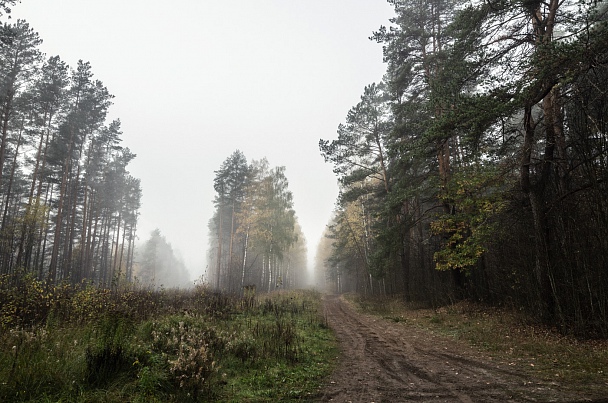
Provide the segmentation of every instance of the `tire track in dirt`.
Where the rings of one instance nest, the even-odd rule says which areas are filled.
[[[340,343],[342,353],[337,369],[321,394],[323,401],[344,402],[451,402],[463,403],[484,402],[564,402],[581,401],[558,390],[556,385],[537,382],[525,375],[483,358],[462,343],[430,334],[414,327],[358,313],[344,300],[338,296],[330,295],[324,298],[325,314]]]

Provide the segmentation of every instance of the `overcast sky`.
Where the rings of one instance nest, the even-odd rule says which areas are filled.
[[[143,242],[154,228],[158,228],[184,260],[194,279],[205,271],[205,254],[208,244],[208,224],[213,212],[213,173],[233,151],[240,149],[249,160],[267,157],[271,166],[285,166],[290,189],[294,196],[295,210],[306,237],[311,260],[333,207],[338,191],[331,165],[324,163],[318,149],[319,138],[335,139],[338,124],[343,122],[348,110],[358,102],[365,85],[380,81],[385,71],[381,46],[367,38],[382,25],[387,25],[394,12],[386,0],[190,0],[23,0],[13,8],[12,19],[25,18],[44,41],[41,50],[49,56],[58,55],[73,68],[79,59],[90,62],[96,79],[101,80],[115,97],[110,119],[121,118],[124,145],[138,155],[129,167],[132,175],[142,180],[143,196],[138,235]]]

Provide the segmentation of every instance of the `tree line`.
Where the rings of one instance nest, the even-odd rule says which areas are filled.
[[[318,252],[318,266],[323,266],[331,287],[338,291],[355,291],[377,294],[402,294],[406,300],[438,304],[466,298],[525,310],[539,320],[571,333],[608,335],[608,131],[608,6],[602,1],[454,0],[388,0],[396,15],[369,38],[382,44],[387,71],[382,81],[366,87],[359,103],[348,112],[345,122],[338,127],[337,140],[320,140],[320,152],[333,166],[341,188],[335,213]]]
[[[253,160],[250,164],[243,153],[237,150],[226,159],[215,173],[214,186],[216,193],[214,201],[215,213],[209,224],[210,241],[206,279],[213,287],[235,293],[240,293],[244,287],[254,287],[259,290],[268,291],[279,289],[300,287],[304,285],[306,266],[306,243],[293,208],[293,195],[289,189],[284,166],[271,168],[267,159]]]
[[[121,144],[121,125],[119,120],[108,122],[107,115],[113,97],[101,81],[94,78],[91,64],[81,61],[72,69],[58,56],[46,57],[39,49],[42,40],[26,21],[19,20],[14,23],[3,22],[0,27],[0,275],[28,273],[52,285],[64,281],[78,283],[85,279],[103,286],[115,285],[119,279],[132,279],[134,244],[141,197],[140,181],[129,174],[127,167],[136,155]],[[0,5],[0,12],[6,12],[15,1],[2,1]]]
[[[150,232],[150,237],[140,246],[135,249],[134,262],[132,270],[133,280],[140,286],[155,288],[189,288],[192,284],[189,272],[180,254],[174,250],[172,246],[162,234],[160,230],[157,228]]]

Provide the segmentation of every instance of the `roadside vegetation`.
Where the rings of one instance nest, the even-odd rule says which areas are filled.
[[[510,367],[537,379],[558,383],[572,390],[596,394],[600,395],[608,390],[608,341],[604,339],[585,339],[564,335],[556,328],[538,325],[527,314],[510,309],[490,307],[465,301],[438,308],[427,308],[404,303],[400,298],[363,297],[353,294],[347,294],[347,299],[355,305],[360,312],[379,316],[392,321],[420,328],[433,333],[462,341],[474,347],[487,358],[501,366]]]
[[[227,295],[199,286],[191,290],[168,290],[154,291],[133,289],[107,290],[94,287],[68,285],[49,287],[29,276],[15,277],[3,276],[0,282],[0,401],[41,402],[101,402],[276,401],[302,400],[314,397],[322,380],[330,373],[337,351],[335,341],[320,310],[320,295],[311,291],[295,291],[258,295],[250,292],[241,297]]]

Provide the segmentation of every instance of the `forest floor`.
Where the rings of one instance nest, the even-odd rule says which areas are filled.
[[[398,321],[376,315],[369,315],[357,311],[352,303],[339,296],[329,295],[324,297],[325,315],[339,342],[342,353],[336,369],[321,392],[321,401],[343,402],[514,402],[608,402],[608,385],[573,385],[536,376],[530,369],[516,366],[464,341],[422,328],[406,320]]]

